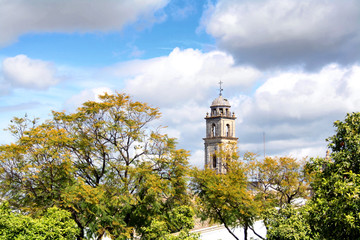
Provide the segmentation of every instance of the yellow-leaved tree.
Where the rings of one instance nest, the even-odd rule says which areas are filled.
[[[52,119],[40,124],[37,120],[31,120],[27,118],[15,118],[9,128],[16,138],[16,143],[0,146],[0,180],[2,197],[8,200],[12,206],[39,216],[50,206],[57,206],[70,212],[80,231],[77,239],[90,238],[99,239],[105,234],[116,239],[132,239],[138,237],[152,239],[149,233],[153,232],[149,227],[159,223],[163,224],[165,231],[169,233],[182,231],[181,236],[189,236],[188,229],[192,227],[192,212],[187,189],[188,151],[177,149],[174,139],[160,133],[158,128],[152,121],[160,117],[159,110],[144,103],[134,101],[127,95],[118,93],[113,95],[106,94],[99,96],[100,101],[87,101],[75,113],[53,112]],[[174,215],[174,210],[180,206],[179,214]],[[176,218],[188,219],[182,221]]]
[[[229,145],[220,145],[217,149],[221,149],[215,153],[219,159],[222,159],[223,166],[226,170],[226,174],[220,174],[207,166],[203,169],[193,169],[192,174],[192,189],[196,197],[198,214],[202,220],[210,219],[210,222],[223,224],[228,231],[235,239],[240,239],[234,232],[235,227],[244,227],[244,239],[247,239],[247,230],[251,229],[258,237],[262,238],[259,234],[255,232],[253,225],[259,218],[262,207],[262,202],[253,191],[249,184],[252,165],[247,163],[254,158],[254,154],[246,154],[243,159],[239,159],[235,145],[231,144]]]

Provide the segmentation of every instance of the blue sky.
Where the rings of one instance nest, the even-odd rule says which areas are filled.
[[[139,100],[160,108],[163,116],[159,124],[169,126],[166,130],[171,136],[178,138],[179,146],[191,151],[191,163],[198,166],[203,164],[203,138],[205,134],[204,118],[211,102],[218,94],[218,81],[223,80],[224,96],[228,98],[237,117],[237,133],[241,153],[249,150],[263,155],[263,133],[266,133],[266,149],[268,155],[288,155],[296,157],[324,156],[326,149],[326,138],[333,134],[332,122],[344,118],[347,112],[360,111],[360,2],[356,0],[217,0],[212,1],[178,0],[71,0],[0,0],[0,129],[6,128],[14,116],[22,117],[25,113],[32,117],[49,118],[50,111],[72,111],[86,100],[95,100],[97,95],[104,92],[124,92]],[[13,141],[7,131],[1,131],[0,143],[4,144]]]

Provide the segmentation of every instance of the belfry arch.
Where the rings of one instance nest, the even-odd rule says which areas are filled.
[[[212,167],[215,168],[217,167],[217,159],[216,154],[213,154],[212,161]]]
[[[211,127],[211,136],[214,137],[216,136],[216,125],[214,122]]]

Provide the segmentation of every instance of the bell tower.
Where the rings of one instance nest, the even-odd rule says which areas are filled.
[[[237,145],[237,139],[235,136],[235,114],[230,111],[231,106],[228,100],[222,97],[222,93],[223,89],[221,87],[222,82],[220,80],[220,91],[219,95],[212,103],[210,107],[210,113],[211,114],[207,113],[205,118],[206,122],[206,137],[204,138],[205,152],[205,166],[211,169],[215,169],[217,173],[226,173],[226,169],[223,162],[224,159],[216,154],[220,151],[224,151],[226,149],[221,149],[229,145]]]

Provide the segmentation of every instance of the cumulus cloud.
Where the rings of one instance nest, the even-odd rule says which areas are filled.
[[[284,154],[282,155],[305,153],[313,154],[320,149],[324,150],[316,154],[322,156],[325,151],[325,139],[333,134],[333,130],[332,125],[335,120],[343,119],[347,112],[359,111],[360,103],[360,84],[358,80],[360,77],[360,65],[353,65],[349,67],[342,67],[336,64],[331,64],[326,66],[316,73],[296,72],[284,72],[270,78],[259,87],[253,96],[243,97],[241,101],[237,101],[235,106],[236,110],[240,116],[239,136],[242,141],[242,150],[248,150],[263,153],[263,132],[266,136],[267,153],[272,154]]]
[[[0,45],[7,44],[15,40],[20,35],[31,32],[63,32],[67,33],[78,32],[110,31],[119,30],[129,23],[135,22],[140,19],[146,19],[147,25],[159,20],[155,15],[156,11],[162,8],[167,4],[168,0],[94,0],[90,1],[86,0],[59,1],[37,0],[0,0],[0,14],[1,18],[0,25]]]
[[[74,95],[67,100],[64,105],[66,110],[70,111],[74,111],[75,110],[83,104],[84,102],[89,101],[100,101],[99,95],[106,94],[104,93],[113,94],[113,92],[110,88],[106,87],[97,87],[99,88],[86,89],[75,95]]]
[[[5,82],[5,80],[2,75],[1,77],[0,75],[0,96],[2,96],[8,94],[11,88],[10,82],[9,84],[6,80]]]
[[[229,55],[220,51],[213,51],[205,53],[199,50],[191,49],[183,49],[175,48],[169,55],[152,59],[123,62],[105,69],[105,75],[115,75],[120,81],[124,81],[123,91],[131,95],[134,99],[146,102],[153,106],[160,107],[162,117],[157,124],[168,127],[163,131],[178,139],[179,147],[192,151],[191,162],[198,166],[202,166],[203,158],[200,153],[203,149],[203,141],[202,139],[205,135],[205,122],[204,118],[209,110],[212,100],[218,96],[218,83],[221,79],[224,83],[225,93],[236,93],[250,91],[252,86],[263,76],[257,69],[246,66],[235,66],[234,59]]]
[[[295,72],[293,73],[282,73],[277,76],[268,79],[262,86],[257,89],[255,96],[255,100],[260,112],[268,113],[281,118],[285,116],[297,120],[304,120],[317,118],[325,114],[329,114],[333,112],[346,112],[356,110],[360,105],[360,96],[358,93],[360,89],[360,84],[358,80],[360,77],[360,68],[357,64],[351,67],[343,68],[336,64],[332,64],[323,68],[320,72],[316,73]],[[276,106],[276,109],[270,106]]]
[[[181,50],[177,47],[167,56],[145,60],[137,60],[118,64],[106,70],[111,72],[120,78],[125,79],[125,86],[124,91],[137,98],[147,102],[151,102],[159,107],[178,106],[191,99],[196,102],[201,102],[211,97],[208,90],[214,87],[221,80],[225,82],[225,86],[229,89],[236,86],[241,87],[244,89],[249,88],[261,75],[259,71],[254,68],[243,66],[234,66],[234,59],[229,55],[219,51],[213,51],[205,53],[198,50],[190,49]]]
[[[4,59],[2,65],[2,69],[4,77],[5,82],[9,83],[15,87],[35,89],[45,89],[56,84],[60,80],[55,77],[56,69],[52,63],[40,60],[28,58],[26,55],[17,55],[17,56]]]
[[[203,138],[205,134],[205,116],[213,99],[218,95],[218,83],[220,79],[224,82],[224,97],[228,98],[237,118],[237,134],[241,153],[249,150],[263,155],[263,132],[266,138],[266,155],[291,155],[297,157],[324,155],[326,148],[325,139],[333,134],[332,124],[335,120],[343,119],[347,112],[358,111],[360,104],[360,84],[358,80],[360,76],[360,66],[355,64],[347,67],[337,64],[331,64],[327,65],[316,72],[307,72],[303,70],[278,72],[268,72],[261,74],[257,69],[242,65],[236,65],[230,55],[220,51],[213,51],[206,53],[192,49],[174,49],[169,55],[153,59],[124,62],[110,67],[106,69],[107,73],[115,74],[120,80],[125,80],[123,90],[131,95],[136,99],[147,102],[154,106],[158,106],[163,114],[160,124],[168,127],[166,132],[178,138],[179,146],[192,151],[191,162],[198,166],[203,159],[199,154],[203,149]],[[257,90],[252,91],[255,85]]]
[[[208,10],[203,17],[202,24],[206,31],[217,39],[219,46],[234,55],[236,60],[243,63],[250,63],[262,68],[295,65],[301,65],[312,69],[331,63],[350,64],[359,60],[360,51],[353,51],[360,48],[360,2],[356,0],[314,0],[262,0],[258,1],[246,0],[242,1],[230,0],[219,0],[215,6],[210,6]]]
[[[194,152],[190,158],[190,163],[194,166],[198,167],[199,168],[204,168],[204,160],[205,156],[204,151],[203,149],[199,150],[198,150]]]
[[[205,135],[206,128],[205,127],[205,122],[204,118],[209,109],[206,103],[196,103],[195,101],[189,100],[190,101],[182,100],[183,105],[175,107],[170,107],[161,108],[162,118],[157,122],[162,126],[168,126],[163,131],[169,135],[169,136],[177,138],[178,143],[178,147],[191,151],[190,163],[196,166],[202,167],[204,163],[204,159],[203,150],[204,147],[202,139]]]

